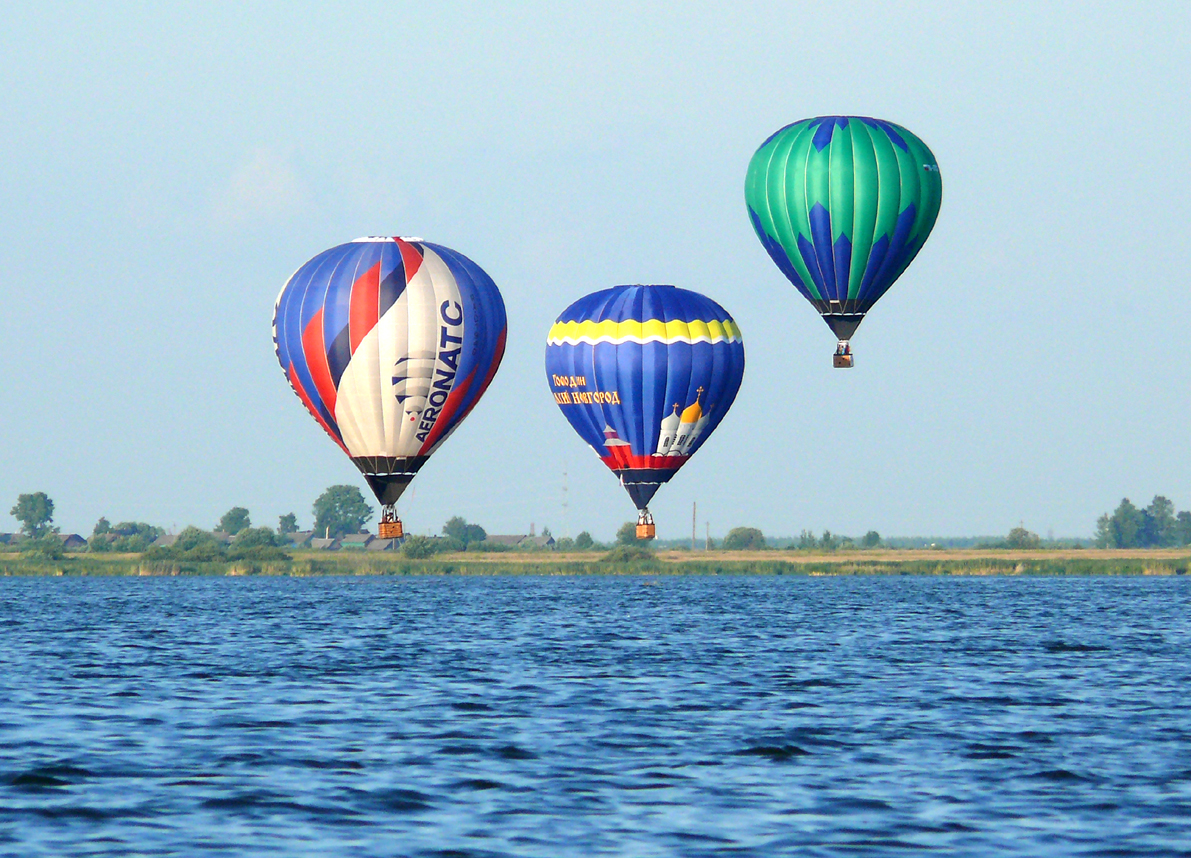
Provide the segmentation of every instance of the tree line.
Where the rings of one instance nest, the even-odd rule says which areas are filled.
[[[1139,509],[1126,496],[1113,512],[1104,514],[1097,521],[1095,539],[1097,547],[1114,548],[1150,548],[1173,547],[1191,545],[1191,511],[1176,511],[1175,506],[1168,498],[1157,494],[1148,506]]]
[[[165,532],[163,528],[145,522],[124,521],[113,524],[104,516],[96,522],[87,546],[90,552],[139,553],[151,550],[186,555],[186,559],[217,559],[238,556],[275,556],[290,543],[288,536],[298,531],[297,515],[292,512],[279,516],[277,528],[254,527],[248,509],[235,505],[223,515],[212,530],[231,538],[227,542],[197,527],[187,527],[168,548],[152,546]],[[1124,497],[1115,510],[1098,517],[1094,543],[1101,548],[1159,548],[1191,545],[1191,511],[1178,511],[1168,498],[1158,495],[1143,509]],[[334,485],[321,492],[312,505],[314,535],[338,538],[362,531],[375,512],[355,485]],[[59,528],[53,523],[54,503],[45,492],[21,494],[9,513],[21,524],[22,550],[61,555]],[[442,528],[442,537],[410,536],[402,549],[411,556],[429,556],[434,553],[475,550],[508,550],[507,546],[491,545],[483,527],[454,515]],[[819,535],[805,528],[786,548],[810,551],[828,551],[882,547],[881,535],[873,529],[856,539],[825,530]],[[565,536],[554,543],[557,551],[606,551],[614,546],[637,545],[635,521],[622,524],[612,546],[598,542],[585,530],[573,539]],[[736,526],[729,531],[718,546],[724,550],[761,550],[771,547],[759,528]],[[1004,540],[978,544],[982,548],[1037,549],[1042,543],[1038,535],[1021,526],[1012,529]],[[717,547],[707,538],[705,548]]]

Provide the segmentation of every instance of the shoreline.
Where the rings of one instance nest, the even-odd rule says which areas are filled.
[[[1145,575],[1172,576],[1186,574],[1191,565],[1191,549],[1121,550],[1114,549],[1006,550],[880,550],[822,553],[781,550],[742,552],[718,551],[660,551],[653,558],[623,562],[609,562],[601,552],[552,553],[548,552],[451,553],[417,561],[397,553],[294,551],[286,561],[228,561],[143,560],[140,555],[69,554],[60,561],[0,553],[0,577],[63,577],[282,576],[305,577],[311,576],[576,575],[642,575],[665,576],[707,575],[882,576],[996,576]]]

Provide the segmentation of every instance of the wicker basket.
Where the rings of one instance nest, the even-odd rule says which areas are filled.
[[[403,538],[404,534],[402,522],[398,520],[396,521],[383,521],[378,524],[378,536],[382,539],[386,539]]]
[[[640,523],[636,525],[636,538],[639,540],[645,540],[654,539],[656,535],[656,529],[654,523]]]

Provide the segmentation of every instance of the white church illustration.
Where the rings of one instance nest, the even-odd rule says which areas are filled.
[[[687,407],[679,414],[679,403],[674,403],[673,412],[661,421],[658,444],[653,456],[688,456],[710,419],[710,409],[704,414],[700,401],[704,388],[700,386],[697,390],[696,401]]]

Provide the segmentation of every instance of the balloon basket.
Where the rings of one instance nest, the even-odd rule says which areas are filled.
[[[403,525],[400,520],[382,521],[378,523],[378,536],[382,539],[399,539],[404,537]]]
[[[850,354],[837,354],[833,355],[833,368],[852,368],[854,365],[853,355],[849,353]]]
[[[636,526],[636,538],[639,540],[650,540],[656,538],[656,531],[655,524],[651,523],[638,523]]]

